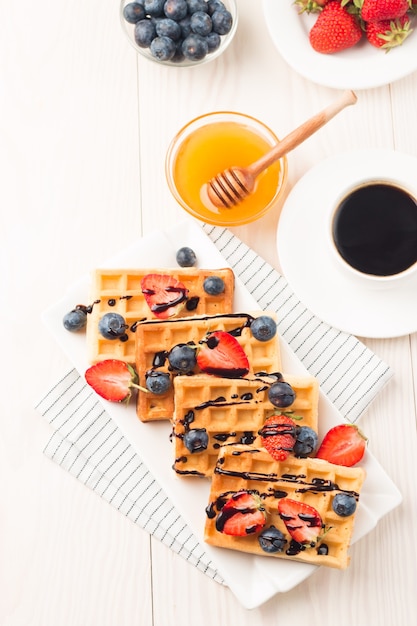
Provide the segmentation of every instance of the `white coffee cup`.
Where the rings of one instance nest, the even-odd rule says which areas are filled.
[[[417,275],[417,192],[406,187],[402,181],[385,178],[374,178],[358,181],[342,190],[334,200],[329,214],[328,231],[327,237],[332,259],[348,277],[374,288],[387,288],[403,282]]]

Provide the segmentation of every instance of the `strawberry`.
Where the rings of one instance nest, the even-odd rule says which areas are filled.
[[[374,46],[388,51],[392,48],[402,44],[412,31],[410,27],[411,23],[410,19],[407,14],[394,20],[383,20],[370,22],[366,24],[366,36],[368,41]]]
[[[142,292],[151,311],[157,318],[166,319],[177,315],[184,305],[188,297],[188,291],[184,285],[172,276],[159,274],[149,274],[144,276],[141,282],[141,286]]]
[[[111,402],[129,402],[133,388],[143,389],[137,385],[137,374],[131,366],[122,361],[114,359],[107,359],[99,362],[88,369],[85,373],[85,379],[98,395]]]
[[[409,10],[410,6],[409,0],[363,0],[361,8],[361,17],[366,22],[396,19],[403,16]]]
[[[284,461],[293,449],[296,441],[296,425],[293,419],[284,414],[277,414],[267,418],[262,428],[259,432],[263,446],[276,461]]]
[[[316,509],[306,503],[294,500],[287,497],[279,500],[278,509],[279,514],[285,525],[287,530],[294,541],[306,547],[314,547],[319,540],[323,528],[323,524],[320,516]]]
[[[362,31],[357,18],[349,12],[346,8],[336,1],[332,1],[325,5],[323,9],[318,16],[316,21],[310,31],[309,35],[310,43],[315,51],[325,54],[331,54],[354,46],[362,38]]]
[[[299,14],[304,12],[309,13],[313,13],[320,12],[322,9],[330,0],[295,0],[294,4],[296,4],[299,8]]]
[[[366,439],[355,425],[351,424],[340,424],[330,429],[326,434],[316,454],[316,458],[323,459],[331,463],[349,467],[358,463],[362,458],[364,454],[366,446]]]
[[[215,331],[208,334],[206,338],[202,341],[202,346],[197,355],[197,364],[203,372],[214,375],[227,378],[235,378],[245,376],[249,370],[249,362],[246,354],[235,337],[224,331]]]
[[[243,490],[238,492],[234,492],[224,505],[216,520],[216,530],[225,534],[240,537],[252,534],[258,532],[265,526],[266,518],[266,514],[260,497],[257,492]]]

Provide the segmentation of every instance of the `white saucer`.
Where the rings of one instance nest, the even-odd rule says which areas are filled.
[[[341,269],[332,257],[327,237],[329,213],[343,189],[368,181],[381,179],[402,185],[417,198],[417,158],[394,151],[368,150],[344,153],[321,162],[306,173],[294,187],[287,198],[279,220],[277,236],[277,248],[282,271],[296,295],[315,315],[332,326],[355,335],[370,338],[383,338],[403,336],[417,331],[417,275],[405,282],[385,287],[372,288],[355,280]]]

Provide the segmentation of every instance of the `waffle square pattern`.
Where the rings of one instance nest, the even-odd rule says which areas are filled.
[[[365,476],[364,470],[359,467],[347,467],[336,465],[320,459],[288,457],[285,461],[279,462],[274,460],[265,449],[239,445],[221,448],[211,484],[211,490],[205,527],[205,540],[212,545],[254,554],[299,561],[315,565],[324,565],[345,570],[349,562],[348,550],[353,532],[355,514],[340,516],[334,512],[332,504],[336,494],[345,493],[352,495],[359,501],[360,493]],[[282,533],[284,540],[280,550],[267,553],[261,548],[260,532],[255,531],[245,536],[234,536],[226,534],[217,528],[219,516],[228,499],[243,490],[258,495],[266,514],[266,528],[272,527]],[[316,510],[322,521],[322,527],[320,535],[313,545],[302,545],[292,539],[278,510],[279,502],[285,498],[308,505]]]
[[[234,287],[234,273],[230,268],[212,270],[192,268],[179,268],[178,270],[168,269],[96,269],[92,275],[91,297],[92,310],[87,320],[87,341],[89,362],[93,364],[105,359],[117,359],[135,365],[135,332],[137,323],[142,320],[155,318],[143,294],[141,284],[143,277],[153,274],[169,276],[181,282],[187,290],[187,300],[180,313],[181,317],[189,317],[198,314],[218,314],[233,311]],[[125,319],[126,333],[122,338],[106,339],[100,334],[98,324],[103,315],[110,312],[118,313]],[[212,276],[218,276],[223,280],[225,287],[223,292],[217,295],[209,295],[203,288],[205,279]]]
[[[250,314],[244,313],[231,313],[227,315],[197,316],[182,319],[177,317],[170,320],[151,320],[137,324],[136,335],[136,368],[141,386],[145,384],[147,372],[157,369],[161,372],[169,372],[175,381],[179,376],[169,368],[168,355],[172,348],[181,344],[190,344],[197,345],[212,331],[222,331],[233,334],[247,356],[250,366],[249,375],[260,372],[274,373],[280,371],[281,363],[279,343],[276,337],[268,341],[259,341],[251,334],[250,321],[262,312]],[[173,386],[164,394],[158,395],[151,393],[139,393],[137,397],[137,415],[144,422],[166,419],[172,419],[174,415],[174,390]],[[197,366],[191,376],[180,376],[190,380],[202,373]],[[203,379],[209,381],[219,379],[206,375]]]
[[[225,379],[202,375],[190,377],[176,377],[174,381],[175,393],[175,410],[173,428],[175,451],[174,469],[180,476],[198,476],[211,477],[216,464],[220,447],[238,443],[261,446],[261,439],[258,433],[267,418],[278,410],[268,400],[269,377],[250,377],[238,379]],[[291,385],[295,393],[295,401],[287,410],[296,417],[296,423],[300,426],[308,426],[317,432],[319,386],[316,379],[310,376],[301,377],[290,375],[283,375],[285,381]],[[187,435],[202,432],[208,440],[207,447],[195,450],[187,446]]]

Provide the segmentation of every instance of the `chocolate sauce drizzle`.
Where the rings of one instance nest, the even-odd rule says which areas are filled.
[[[74,310],[80,310],[84,312],[86,314],[91,314],[95,305],[100,303],[101,302],[98,298],[98,300],[96,300],[91,304],[90,305],[78,304],[72,309]]]
[[[172,307],[174,307],[188,299],[188,289],[181,287],[169,286],[164,288],[165,292],[178,294],[172,301],[152,304],[151,311],[155,313],[161,313],[166,311]],[[155,295],[155,291],[151,289],[143,289],[141,293],[148,295]]]
[[[227,314],[219,314],[198,316],[198,319],[204,321],[210,320],[214,320],[219,318],[240,319],[242,318],[246,320],[244,324],[228,332],[236,336],[240,336],[244,328],[249,327],[252,322],[255,318],[249,314],[245,313],[229,313]],[[172,318],[168,320],[146,320],[142,323],[146,324],[150,324],[167,323],[174,324],[179,322],[183,322],[183,319],[179,318]]]
[[[338,484],[330,480],[326,480],[319,478],[314,478],[309,482],[305,480],[306,476],[302,474],[284,474],[280,475],[273,473],[268,474],[259,472],[248,472],[233,470],[229,470],[221,467],[221,463],[218,463],[214,471],[217,474],[245,479],[246,480],[272,483],[283,482],[300,485],[295,492],[304,493],[310,492],[315,493],[329,492],[336,491],[348,494],[354,496],[358,501],[359,495],[357,492],[343,489],[340,488]],[[262,497],[272,496],[277,497],[276,492],[269,491]],[[236,454],[243,454],[248,451],[236,451]],[[286,493],[283,491],[279,491],[280,494],[284,493],[284,496],[280,495],[279,497],[285,497]],[[251,450],[253,454],[257,450]]]
[[[258,394],[262,394],[272,383],[268,382],[267,384],[262,384],[253,392],[246,391],[240,395],[232,393],[230,401],[225,396],[220,396],[203,402],[190,409],[179,423],[184,426],[184,431],[180,433],[171,432],[171,437],[183,438],[185,433],[189,430],[190,424],[195,418],[195,412],[199,412],[211,407],[218,408],[230,406],[255,404],[262,401],[262,397],[258,397]],[[218,450],[223,447],[239,444],[250,446],[254,443],[260,433],[247,430],[239,432],[234,431],[230,432],[222,432],[214,434],[210,434],[211,443],[213,450]],[[272,373],[260,372],[255,374],[255,378],[245,378],[245,380],[265,383],[264,376],[274,381],[283,378],[280,372]],[[163,363],[168,354],[164,352],[155,354],[153,365],[158,366]],[[176,465],[187,461],[187,457],[181,457],[175,461],[174,466],[175,471],[178,471]],[[181,470],[182,474],[193,473],[186,470]],[[286,425],[284,429],[289,429]],[[222,459],[218,462],[221,463]]]

